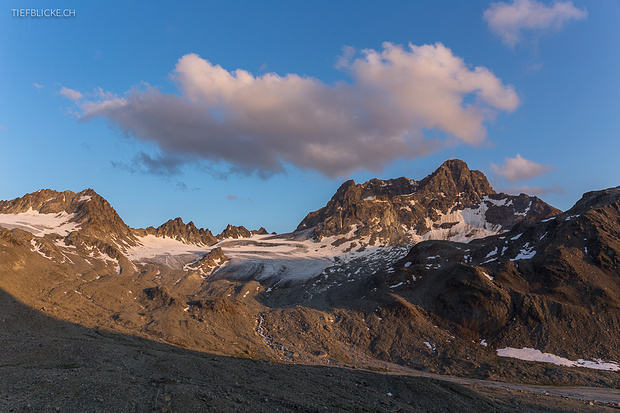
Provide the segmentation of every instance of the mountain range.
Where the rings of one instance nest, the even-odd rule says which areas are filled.
[[[620,338],[620,187],[586,193],[570,210],[562,212],[534,196],[496,193],[482,172],[470,170],[461,160],[449,160],[420,182],[407,178],[373,180],[360,184],[347,180],[321,210],[310,212],[290,234],[270,234],[263,228],[252,230],[230,225],[218,235],[177,218],[158,226],[139,229],[129,228],[108,202],[90,188],[81,192],[42,190],[0,204],[0,288],[24,304],[54,318],[92,328],[146,338],[196,351],[283,363],[351,367],[383,371],[405,368],[466,377],[530,383],[619,386]]]

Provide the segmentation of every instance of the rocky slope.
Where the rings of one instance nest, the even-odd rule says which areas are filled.
[[[293,412],[304,411],[359,412],[394,411],[408,412],[431,411],[517,411],[540,412],[587,411],[612,411],[613,407],[603,401],[589,406],[590,400],[602,400],[599,395],[579,395],[580,400],[544,394],[547,389],[533,389],[533,393],[488,387],[457,384],[436,379],[313,366],[297,366],[273,363],[268,361],[210,355],[135,337],[97,329],[92,329],[58,320],[27,307],[0,290],[0,349],[0,411],[5,412],[184,412],[214,411],[221,412]]]
[[[427,239],[440,239],[465,241],[506,231],[521,220],[546,218],[561,212],[537,198],[525,195],[513,196],[496,193],[481,172],[469,169],[465,163],[459,160],[448,160],[433,173],[420,181],[415,181],[404,177],[385,181],[374,179],[363,184],[355,184],[352,180],[344,183],[324,208],[308,214],[298,227],[298,231],[311,229],[311,237],[315,239],[337,236],[341,244],[345,239],[354,240],[360,245],[399,245],[412,243]]]
[[[585,194],[573,208],[551,219],[519,222],[510,232],[464,244],[435,241],[420,242],[390,270],[373,279],[374,288],[383,286],[404,299],[419,306],[441,325],[473,340],[482,341],[494,348],[533,348],[574,360],[581,358],[613,360],[620,360],[620,187]]]

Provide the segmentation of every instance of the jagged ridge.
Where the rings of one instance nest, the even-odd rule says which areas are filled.
[[[374,179],[362,184],[356,184],[351,180],[344,183],[324,208],[308,214],[298,227],[297,231],[312,229],[311,236],[316,239],[347,234],[354,230],[354,240],[369,237],[370,246],[376,243],[396,245],[412,243],[427,238],[442,238],[446,239],[467,238],[472,239],[508,230],[517,222],[524,219],[546,218],[562,212],[535,197],[525,195],[513,196],[496,193],[481,172],[469,169],[462,160],[450,160],[445,162],[433,173],[419,182],[403,177],[385,181]],[[467,222],[467,228],[457,228],[451,231],[460,222]],[[469,217],[464,217],[462,211],[466,212]]]

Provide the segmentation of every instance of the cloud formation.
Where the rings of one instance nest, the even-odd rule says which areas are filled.
[[[491,164],[492,171],[497,175],[506,179],[507,181],[512,183],[530,179],[540,176],[552,170],[554,168],[549,165],[542,165],[524,158],[518,153],[515,158],[505,158],[505,163],[502,165]]]
[[[117,168],[124,169],[132,173],[144,173],[159,176],[170,176],[179,174],[184,163],[184,161],[178,158],[163,155],[159,156],[152,156],[149,154],[141,151],[131,159],[130,163],[126,163],[117,161],[111,161],[112,165]]]
[[[571,20],[581,20],[587,17],[587,11],[575,7],[571,1],[557,1],[550,8],[537,0],[514,0],[510,3],[499,2],[491,4],[490,8],[483,13],[483,18],[488,24],[491,31],[500,36],[503,42],[513,48],[521,39],[522,31],[531,30],[560,29],[567,22]]]
[[[285,164],[320,172],[328,176],[343,176],[360,169],[379,170],[396,158],[410,159],[439,150],[442,146],[457,143],[478,145],[486,141],[485,123],[500,111],[512,112],[520,103],[513,86],[504,84],[486,67],[471,68],[442,44],[404,47],[385,42],[381,51],[363,50],[355,56],[354,50],[346,48],[338,59],[338,67],[350,75],[352,82],[327,85],[317,79],[293,74],[282,76],[272,73],[256,76],[240,68],[231,72],[194,54],[181,56],[171,76],[180,91],[179,95],[162,93],[156,88],[134,89],[119,97],[100,91],[98,98],[79,102],[83,119],[105,117],[135,138],[157,144],[162,153],[175,159],[187,156],[215,162],[225,162],[244,172],[268,175],[282,170]],[[437,131],[446,136],[443,140],[425,138],[426,130]],[[65,94],[74,101],[75,95]]]
[[[58,93],[64,96],[73,101],[77,101],[83,97],[81,93],[80,92],[63,86]],[[34,87],[38,87],[38,85]]]

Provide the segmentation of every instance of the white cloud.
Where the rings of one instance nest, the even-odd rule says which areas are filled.
[[[515,158],[505,158],[505,163],[502,165],[491,164],[491,169],[495,174],[504,178],[509,182],[516,182],[534,178],[544,174],[553,169],[553,167],[549,165],[542,165],[524,158],[518,153]]]
[[[39,90],[43,88],[44,88],[44,86],[37,83],[33,83],[32,85],[34,85],[32,86]]]
[[[82,98],[82,94],[80,92],[63,86],[59,92],[58,93],[70,99],[71,100],[76,101]]]
[[[550,8],[537,0],[514,0],[510,3],[499,2],[491,4],[490,8],[483,13],[483,17],[493,32],[500,36],[503,42],[513,47],[521,40],[522,31],[527,30],[559,29],[567,22],[571,20],[581,20],[587,17],[587,11],[575,7],[571,1],[557,1]]]
[[[84,119],[104,116],[138,139],[157,143],[163,154],[226,162],[243,171],[268,174],[282,170],[284,164],[319,171],[329,176],[344,175],[359,169],[378,170],[396,158],[410,159],[428,154],[454,142],[478,146],[486,140],[485,123],[499,111],[513,112],[520,102],[512,86],[505,85],[486,67],[471,68],[442,44],[402,47],[385,42],[381,51],[363,50],[355,60],[351,49],[346,49],[337,65],[351,76],[352,82],[327,85],[316,79],[295,74],[282,76],[272,73],[255,76],[241,69],[230,72],[194,54],[188,54],[179,59],[172,76],[180,90],[180,95],[164,94],[154,87],[130,91],[122,97],[101,93],[97,98],[79,103]],[[424,138],[425,130],[437,130],[449,137],[444,141]]]
[[[354,47],[348,46],[344,46],[342,49],[342,55],[338,55],[335,65],[335,69],[341,69],[345,68],[350,65],[351,62],[357,51]]]

